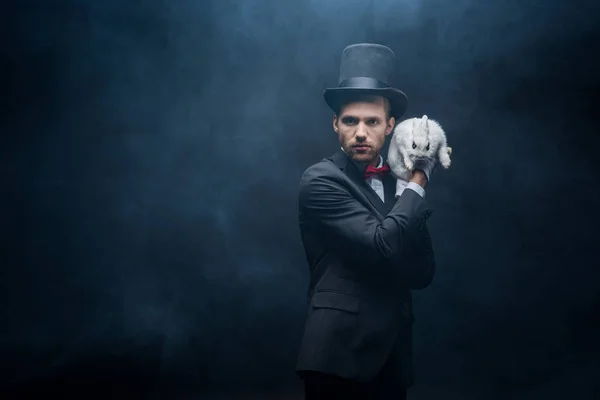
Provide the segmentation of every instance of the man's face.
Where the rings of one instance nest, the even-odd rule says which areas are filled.
[[[380,97],[374,102],[358,102],[350,103],[341,109],[338,116],[334,115],[333,122],[334,129],[338,135],[339,141],[346,154],[356,161],[375,165],[380,161],[378,156],[385,141],[386,136],[391,133],[395,122],[394,118],[387,119],[387,111],[388,103],[384,98]]]

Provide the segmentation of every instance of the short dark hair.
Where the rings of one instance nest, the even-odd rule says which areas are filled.
[[[386,97],[377,95],[369,94],[354,94],[345,96],[336,104],[334,109],[335,115],[340,116],[341,110],[349,104],[354,103],[360,102],[375,103],[379,101],[383,98],[386,113],[386,117],[388,120],[392,117],[391,112],[391,106],[390,101]]]

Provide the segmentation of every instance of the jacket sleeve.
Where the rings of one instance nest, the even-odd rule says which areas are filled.
[[[416,227],[411,236],[411,242],[410,246],[407,250],[407,256],[406,265],[410,266],[408,273],[408,278],[411,288],[416,290],[425,288],[431,284],[436,270],[436,266],[433,248],[431,238],[426,224]]]
[[[341,183],[339,178],[308,169],[302,176],[299,193],[299,219],[304,228],[315,231],[329,246],[340,254],[359,262],[376,263],[383,265],[396,265],[409,242],[408,233],[410,228],[424,224],[429,215],[424,199],[412,190],[405,190],[397,200],[389,214],[381,221],[369,210],[352,196],[346,187]]]

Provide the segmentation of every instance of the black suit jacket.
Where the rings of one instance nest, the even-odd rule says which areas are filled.
[[[318,371],[360,381],[368,381],[375,377],[386,362],[400,382],[408,387],[413,383],[412,360],[412,289],[420,289],[429,285],[434,275],[435,264],[431,241],[427,230],[426,221],[431,214],[424,199],[413,190],[406,190],[395,200],[396,181],[391,175],[384,179],[385,202],[383,202],[363,178],[362,172],[342,150],[310,167],[302,175],[299,191],[299,227],[310,271],[307,316],[296,369],[300,374],[304,371]]]

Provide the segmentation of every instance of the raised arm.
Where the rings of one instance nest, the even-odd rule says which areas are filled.
[[[339,177],[320,174],[317,168],[310,168],[304,174],[300,182],[299,202],[300,223],[306,228],[315,232],[333,249],[339,252],[339,254],[359,262],[377,263],[383,265],[396,265],[405,247],[409,245],[408,231],[412,228],[424,224],[429,215],[424,199],[413,190],[405,190],[397,200],[389,214],[381,221],[369,210],[352,196]]]

